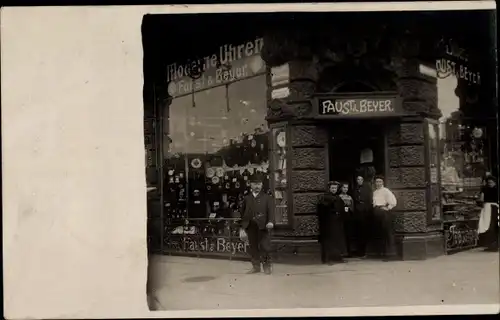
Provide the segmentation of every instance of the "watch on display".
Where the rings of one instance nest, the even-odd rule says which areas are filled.
[[[224,169],[219,167],[219,168],[216,169],[216,176],[220,178],[222,178],[223,177],[225,173]]]
[[[215,170],[212,168],[207,168],[206,173],[207,178],[210,178],[214,177],[215,174]]]
[[[198,158],[196,158],[191,161],[191,165],[194,169],[198,169],[201,168],[202,164],[202,161]]]

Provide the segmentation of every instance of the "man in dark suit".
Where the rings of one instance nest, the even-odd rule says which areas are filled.
[[[372,194],[373,194],[371,186],[365,182],[363,176],[359,175],[356,178],[356,185],[353,191],[354,211],[351,220],[350,230],[357,249],[356,255],[359,256],[364,257],[366,253],[366,248],[369,237],[369,227],[372,216]]]
[[[271,249],[271,244],[269,230],[274,229],[273,202],[271,197],[262,191],[263,184],[262,177],[258,174],[254,174],[251,178],[250,187],[251,191],[244,199],[242,207],[242,227],[246,232],[248,236],[251,258],[253,269],[248,273],[257,273],[261,272],[261,263],[266,274],[271,274],[272,268],[270,255]]]

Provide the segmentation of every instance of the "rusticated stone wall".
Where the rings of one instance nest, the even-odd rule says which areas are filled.
[[[428,222],[428,214],[431,204],[430,194],[439,194],[440,190],[432,193],[431,187],[436,187],[428,181],[427,173],[425,132],[427,128],[423,118],[439,118],[441,114],[437,102],[437,84],[435,79],[419,74],[419,60],[415,57],[418,53],[418,42],[417,45],[404,52],[398,71],[398,92],[402,100],[404,110],[417,116],[411,120],[395,124],[390,128],[388,137],[389,171],[386,178],[387,184],[394,192],[398,200],[398,204],[394,211],[395,218],[394,223],[395,231],[399,233],[399,242],[401,255],[405,259],[424,259],[430,256],[441,255],[439,241],[443,241],[441,234],[434,229],[430,230]],[[432,248],[431,252],[427,249]]]
[[[394,210],[395,229],[400,236],[400,254],[410,259],[425,256],[428,231],[427,215],[429,205],[425,149],[424,118],[437,118],[441,115],[437,105],[437,91],[436,80],[419,73],[420,42],[417,38],[406,33],[393,41],[391,45],[373,51],[376,46],[361,46],[364,50],[352,52],[352,44],[357,39],[343,39],[325,34],[325,39],[331,39],[332,45],[328,41],[319,49],[310,43],[307,35],[296,30],[270,33],[264,37],[262,57],[268,66],[273,67],[288,63],[290,72],[290,94],[286,99],[269,99],[267,121],[272,122],[287,122],[291,129],[291,172],[290,183],[293,202],[294,224],[293,229],[279,231],[281,236],[293,238],[317,235],[316,198],[324,191],[328,178],[328,133],[320,124],[312,121],[312,97],[319,92],[328,92],[344,82],[362,81],[371,84],[375,90],[388,91],[397,91],[402,100],[403,108],[411,117],[392,124],[387,128],[387,164],[386,185],[394,191],[399,203]],[[434,244],[440,235],[433,230],[432,237]],[[321,79],[325,77],[331,81],[319,80],[321,72]],[[405,241],[411,242],[408,246]]]
[[[292,163],[292,179],[291,184],[292,188],[293,208],[296,223],[292,234],[300,236],[314,236],[318,234],[318,228],[316,212],[316,207],[318,196],[324,192],[328,181],[328,170],[327,165],[328,149],[328,133],[323,127],[315,125],[294,123],[291,129]]]
[[[386,184],[394,193],[399,203],[393,211],[394,217],[394,227],[396,232],[401,234],[422,233],[426,232],[427,205],[425,155],[424,142],[424,130],[423,121],[417,121],[413,122],[402,122],[392,124],[388,131],[388,151],[389,161],[388,171],[386,174]]]

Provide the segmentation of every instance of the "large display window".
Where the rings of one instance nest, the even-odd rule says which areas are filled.
[[[491,153],[495,149],[492,145],[492,134],[491,130],[495,130],[495,119],[489,119],[476,110],[476,114],[470,114],[470,110],[475,110],[479,108],[488,109],[467,98],[461,99],[457,96],[459,81],[456,76],[452,75],[445,78],[438,78],[438,104],[442,114],[439,120],[441,185],[441,196],[444,227],[446,241],[445,245],[447,253],[477,246],[478,238],[476,230],[481,208],[477,201],[485,175],[493,169],[491,161]]]
[[[267,113],[267,85],[265,72],[255,76],[173,98],[163,111],[164,153],[164,249],[168,252],[178,252],[202,254],[246,255],[247,244],[241,242],[238,237],[241,214],[240,209],[243,198],[249,191],[251,175],[258,174],[264,177],[264,191],[270,193],[269,174],[269,129],[265,118]]]

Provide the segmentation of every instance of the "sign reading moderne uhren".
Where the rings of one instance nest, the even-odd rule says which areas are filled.
[[[263,45],[263,39],[259,38],[237,46],[229,45],[224,45],[219,48],[219,52],[186,64],[178,64],[174,63],[167,66],[167,71],[168,92],[171,97],[179,96],[225,84],[238,80],[250,77],[265,72],[265,64],[260,55]],[[195,70],[196,76],[191,74]]]

